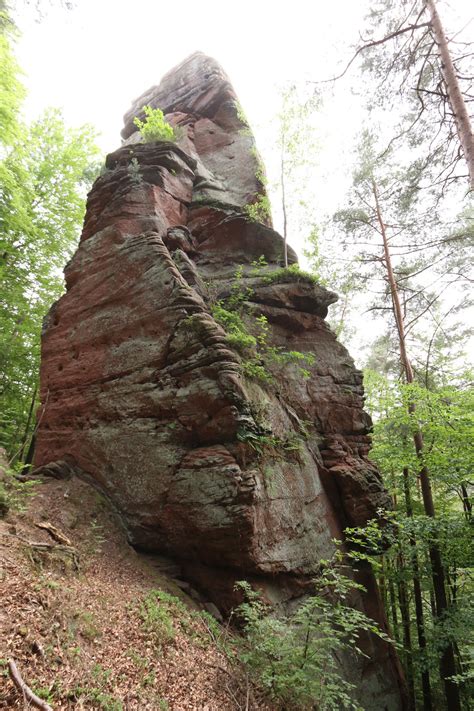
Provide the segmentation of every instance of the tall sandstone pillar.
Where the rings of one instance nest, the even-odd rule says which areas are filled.
[[[35,464],[47,471],[77,474],[103,492],[117,508],[133,545],[175,557],[191,579],[225,612],[235,603],[234,582],[243,578],[255,582],[271,602],[283,606],[309,593],[321,558],[330,558],[345,526],[362,525],[389,502],[376,469],[368,459],[370,418],[363,411],[362,375],[323,319],[337,295],[292,272],[282,273],[283,241],[268,219],[260,223],[249,218],[246,209],[265,195],[258,152],[228,79],[215,61],[198,52],[187,59],[136,101],[125,117],[122,147],[107,157],[105,171],[96,181],[89,196],[83,232],[78,249],[65,270],[67,293],[52,307],[45,321],[42,344],[41,395]],[[395,653],[387,643],[368,637],[362,641],[368,659],[346,659],[344,672],[365,709],[375,711],[403,709],[403,686]],[[253,378],[248,357],[217,321],[215,307],[238,295],[250,332],[261,315],[269,324],[266,348],[253,360],[265,377]],[[180,134],[177,142],[143,143],[133,121],[145,105],[161,108]],[[368,590],[353,600],[384,627],[384,616],[371,570],[353,572]],[[277,356],[285,351],[311,355],[302,374],[301,364]],[[297,262],[295,253],[289,249],[289,264]]]

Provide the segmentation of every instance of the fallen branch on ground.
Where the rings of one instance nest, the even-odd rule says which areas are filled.
[[[10,659],[8,663],[8,668],[10,676],[13,682],[25,699],[29,701],[35,707],[44,711],[53,711],[52,707],[34,693],[23,680],[17,667],[13,659]]]
[[[46,530],[51,536],[55,540],[59,543],[70,547],[73,546],[69,538],[59,530],[59,529],[49,522],[38,522],[34,524],[39,528]]]

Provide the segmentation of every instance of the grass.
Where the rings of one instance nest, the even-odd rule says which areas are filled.
[[[300,282],[316,285],[320,282],[315,275],[301,269],[298,264],[293,264],[288,267],[281,268],[263,276],[262,279],[265,284]]]

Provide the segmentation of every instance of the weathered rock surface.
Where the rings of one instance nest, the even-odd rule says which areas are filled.
[[[215,61],[198,53],[190,57],[138,100],[125,118],[125,145],[107,157],[106,170],[97,180],[89,197],[81,244],[65,271],[67,292],[52,308],[44,324],[36,465],[74,472],[106,493],[121,515],[133,544],[174,557],[195,583],[224,611],[234,603],[233,583],[243,577],[257,582],[271,600],[280,603],[305,594],[322,558],[330,557],[345,525],[362,525],[389,501],[376,470],[368,459],[370,420],[363,410],[362,379],[349,355],[323,320],[336,295],[295,275],[280,280],[269,277],[282,267],[283,239],[267,224],[252,222],[244,208],[264,194],[258,156],[251,133],[242,118],[231,84]],[[259,315],[267,317],[272,347],[314,355],[307,379],[297,364],[262,356],[272,381],[263,382],[244,376],[241,358],[214,317],[211,306],[237,292],[245,303],[250,329]],[[369,661],[346,669],[367,709],[402,709],[400,678],[396,660],[387,644],[366,639]],[[181,126],[180,141],[142,144],[132,122],[144,104],[162,107],[171,123]],[[368,570],[358,573],[370,592],[357,602],[383,625],[383,616],[374,580]],[[257,269],[251,264],[263,256],[267,265]],[[297,256],[290,250],[290,264]]]

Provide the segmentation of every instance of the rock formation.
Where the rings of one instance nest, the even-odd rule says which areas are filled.
[[[125,116],[124,145],[106,158],[106,168],[90,192],[80,246],[65,270],[67,292],[51,309],[44,323],[41,375],[41,398],[35,464],[52,473],[76,473],[106,494],[120,513],[133,545],[169,555],[181,562],[189,578],[224,611],[234,603],[233,583],[243,577],[256,581],[271,601],[282,604],[304,594],[321,558],[330,557],[345,525],[362,525],[389,502],[375,467],[368,459],[370,420],[363,410],[362,376],[323,319],[336,296],[292,269],[282,270],[283,241],[268,219],[250,220],[248,205],[259,205],[265,195],[260,161],[253,138],[227,77],[213,60],[197,52],[165,76],[161,83],[139,98]],[[347,672],[356,682],[366,709],[401,709],[398,667],[387,644],[367,639],[368,662]],[[160,107],[179,132],[178,142],[143,143],[133,121],[145,105]],[[368,570],[356,573],[370,591],[358,603],[383,625],[383,616],[374,580]],[[239,343],[221,316],[236,313],[260,346]],[[296,255],[289,249],[289,262],[296,263]]]

